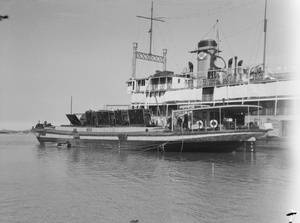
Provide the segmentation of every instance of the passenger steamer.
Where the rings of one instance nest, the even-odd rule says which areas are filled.
[[[292,129],[292,125],[297,119],[297,115],[299,112],[299,95],[297,95],[295,90],[299,84],[299,77],[298,73],[285,70],[277,73],[264,73],[261,65],[247,68],[242,67],[242,60],[238,61],[237,57],[228,61],[227,68],[218,68],[215,64],[216,59],[222,58],[218,54],[217,41],[210,39],[203,40],[198,43],[198,49],[191,52],[197,54],[197,72],[185,72],[176,74],[173,72],[165,70],[155,72],[152,76],[144,78],[138,78],[134,76],[127,82],[127,91],[131,96],[131,106],[137,108],[146,108],[152,110],[154,114],[158,117],[168,117],[173,110],[190,107],[189,108],[206,105],[210,106],[231,105],[252,105],[261,106],[262,110],[256,110],[246,115],[246,118],[262,127],[266,123],[272,123],[274,129],[268,133],[271,136],[287,136]],[[136,44],[134,44],[134,58],[141,58],[136,50]],[[162,122],[166,123],[166,118],[164,118]]]
[[[226,62],[219,54],[218,43],[212,39],[199,41],[197,50],[190,51],[197,55],[197,69],[195,73],[192,69],[176,74],[166,69],[166,61],[167,50],[163,50],[163,56],[151,55],[151,40],[149,54],[137,52],[138,44],[134,42],[133,49],[133,57],[132,76],[127,82],[127,90],[131,97],[131,104],[128,109],[110,109],[95,111],[87,111],[79,116],[78,114],[66,114],[71,124],[57,127],[45,124],[39,124],[32,129],[41,145],[51,144],[84,147],[111,148],[140,151],[156,150],[188,152],[224,152],[247,149],[250,141],[250,149],[254,149],[253,143],[257,138],[265,135],[269,131],[270,135],[281,136],[287,134],[289,121],[296,117],[296,106],[299,101],[299,95],[295,95],[294,89],[296,88],[298,80],[293,73],[284,72],[273,74],[266,72],[265,64],[246,68],[242,66],[243,61],[238,61],[237,57]],[[146,78],[136,78],[136,65],[137,59],[159,62],[163,64],[163,69]],[[150,35],[152,35],[153,7],[152,8]],[[216,61],[223,61],[223,67],[218,67]]]
[[[166,117],[170,115],[172,110],[184,107],[192,107],[206,105],[212,106],[229,105],[251,105],[262,106],[261,110],[254,111],[246,115],[246,119],[262,127],[266,123],[272,123],[274,129],[268,133],[269,136],[280,137],[288,137],[295,127],[294,123],[299,121],[299,113],[300,97],[298,89],[299,87],[299,71],[294,67],[277,67],[276,70],[269,70],[266,65],[266,40],[267,24],[266,11],[265,9],[264,32],[264,47],[263,62],[254,66],[248,67],[243,67],[243,61],[235,57],[226,61],[221,57],[218,42],[213,39],[206,39],[199,42],[196,50],[189,52],[197,55],[196,60],[192,62],[196,64],[196,71],[185,68],[183,72],[177,73],[166,70],[166,62],[167,50],[163,49],[163,56],[142,53],[137,51],[138,46],[137,42],[133,44],[133,69],[132,77],[127,83],[127,91],[131,98],[131,107],[151,109],[156,116]],[[136,70],[137,59],[152,61],[162,63],[162,71],[157,70],[153,75],[143,78],[137,77]],[[224,64],[220,68],[216,64]],[[149,19],[153,20],[153,16]],[[265,2],[267,7],[267,0]]]

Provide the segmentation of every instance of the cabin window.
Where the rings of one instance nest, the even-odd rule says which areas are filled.
[[[180,83],[180,79],[178,79],[178,83]]]
[[[160,78],[160,84],[165,84],[166,82],[166,78],[162,78],[161,80]]]
[[[165,92],[159,92],[159,97],[164,96]]]
[[[142,80],[141,82],[141,86],[145,86],[145,80]]]
[[[128,87],[132,86],[132,82],[128,82]]]
[[[262,106],[262,108],[259,112],[260,115],[274,115],[275,113],[275,101],[263,101],[258,104],[261,106]]]
[[[203,88],[203,95],[205,95],[210,94],[208,95],[214,94],[214,88],[213,87],[211,88]]]
[[[294,105],[293,107],[294,102],[290,100],[279,100],[277,103],[277,109],[276,114],[281,115],[290,115],[294,113]]]
[[[152,85],[157,85],[159,83],[159,79],[155,78],[157,79],[151,79]]]

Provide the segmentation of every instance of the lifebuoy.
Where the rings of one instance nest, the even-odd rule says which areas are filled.
[[[218,70],[227,68],[226,67],[226,63],[223,58],[217,55],[213,54],[211,58],[211,68],[217,69]],[[223,61],[224,65],[223,67],[219,67],[215,65],[215,62],[217,58],[219,58]]]
[[[207,53],[211,56],[210,61],[210,69],[215,69],[219,70],[227,68],[226,67],[226,63],[224,59],[220,56],[216,55],[217,51],[213,53],[211,53],[208,51],[205,52]],[[217,59],[218,58],[224,63],[223,67],[220,67],[216,66],[215,62]]]
[[[200,120],[199,119],[196,123],[196,124],[200,130],[201,127],[202,129],[203,127],[203,122]]]
[[[217,120],[213,119],[210,121],[210,125],[212,128],[216,128],[218,125],[218,124]]]

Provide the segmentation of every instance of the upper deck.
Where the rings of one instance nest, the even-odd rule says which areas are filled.
[[[297,96],[297,92],[294,91],[299,83],[299,72],[290,69],[285,69],[280,72],[279,68],[276,73],[270,72],[263,78],[260,72],[251,71],[251,68],[245,68],[239,67],[236,74],[230,69],[210,70],[207,72],[211,74],[210,78],[197,77],[197,73],[189,73],[175,74],[172,72],[157,72],[156,74],[146,78],[135,79],[131,79],[127,82],[128,86],[128,91],[132,96],[132,103],[166,103],[174,101],[180,102],[181,101],[201,101],[203,102],[233,99],[269,98],[288,97],[293,97]]]

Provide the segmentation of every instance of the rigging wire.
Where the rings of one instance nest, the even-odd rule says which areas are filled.
[[[225,35],[222,29],[220,27],[220,30],[222,34],[225,38],[224,39],[226,42],[229,48],[233,54],[234,55],[236,55],[235,51],[234,51],[229,42],[227,37]]]
[[[139,34],[140,27],[139,29],[140,25],[140,18],[138,18],[137,32],[136,41],[137,42],[138,42],[140,33]]]
[[[172,62],[175,61],[174,64],[178,71],[180,69],[179,66],[179,64],[177,60],[180,58],[182,59],[179,61],[183,61],[182,57],[181,55],[183,54],[178,54],[178,51],[177,44],[175,44],[175,41],[174,36],[172,32],[168,22],[166,22],[166,26],[170,37],[170,39],[172,43],[172,48],[175,49],[174,51],[176,54],[175,60],[172,60]]]
[[[251,48],[252,49],[250,53],[249,60],[248,58],[249,64],[250,64],[253,59],[253,62],[251,63],[255,63],[255,60],[256,62],[258,57],[259,51],[259,47],[261,43],[261,41],[263,30],[261,27],[259,32],[259,34],[258,32],[256,39],[255,37]]]
[[[217,23],[217,21],[214,26],[206,33],[200,41],[202,40],[207,36],[208,36],[209,33],[213,30],[214,30],[215,27]]]
[[[225,37],[227,38],[225,39],[228,39],[238,35],[242,33],[250,30],[259,25],[263,23],[265,21],[261,21],[259,22],[254,24],[246,28],[235,33]]]
[[[142,32],[145,26],[145,23],[142,23],[143,24],[141,29],[141,26],[140,28],[141,21],[139,17],[138,19],[137,35],[136,39],[137,38],[136,42],[138,42]]]
[[[248,4],[243,1],[241,1],[235,6],[231,3],[225,4],[217,3],[213,3],[215,7],[214,9],[204,9],[198,12],[192,14],[188,14],[177,16],[171,17],[167,17],[164,19],[170,20],[174,20],[174,19],[178,20],[183,19],[188,19],[205,17],[210,16],[217,14],[220,14],[234,10],[245,7],[251,3]],[[251,2],[253,2],[253,0],[248,1]],[[251,5],[256,5],[252,3]],[[255,2],[258,0],[254,0]],[[203,5],[203,3],[200,4]]]
[[[211,10],[209,10],[205,9],[199,12],[192,14],[188,14],[188,16],[183,15],[175,17],[169,17],[163,18],[166,20],[179,19],[186,18],[190,19],[194,17],[201,17],[206,16],[206,12],[212,15],[218,13],[223,13],[227,11],[231,11],[235,9],[243,8],[247,9],[245,7],[254,1],[252,0],[251,1],[238,3],[237,5],[230,4],[230,5],[226,4],[218,5],[218,7]],[[226,36],[221,28],[220,29],[221,32],[224,37],[223,40],[225,40],[231,51],[235,54],[235,52],[231,45],[230,45],[228,40],[233,37],[250,30],[257,26],[257,25],[263,23],[261,22],[252,25],[233,34]],[[211,36],[212,36],[216,33],[215,32],[219,35],[218,29],[217,32],[216,29],[217,22],[203,37],[201,40],[205,39],[211,32]],[[174,35],[170,35],[171,42],[173,43],[175,49],[177,48],[174,40]],[[164,46],[166,43],[163,36],[163,35],[159,35],[160,39]],[[153,42],[153,46],[157,46],[157,36],[154,36]],[[166,26],[169,33],[171,34],[171,30],[168,22],[165,22]],[[159,33],[161,34],[159,27],[155,24],[155,30],[159,30],[158,34]],[[178,62],[176,62],[175,65],[178,69]],[[194,54],[192,54],[192,58],[194,58]],[[252,5],[256,5],[258,8],[257,4],[251,4]],[[258,53],[257,52],[256,58],[258,57]],[[180,55],[180,56],[175,58],[180,58],[181,54]],[[253,51],[251,57],[254,54]],[[257,2],[257,0],[256,0],[253,2]],[[179,52],[177,51],[175,50],[175,52]],[[220,41],[221,43],[221,38]]]
[[[272,53],[272,57],[274,58],[274,66],[275,64],[278,68],[279,67],[283,64],[280,64],[279,61],[278,54],[280,58],[281,56],[281,54],[279,52],[279,47],[277,46],[282,46],[279,42],[278,40],[280,35],[281,32],[282,34],[282,28],[286,28],[289,30],[293,30],[293,27],[289,27],[290,25],[290,23],[285,23],[284,25],[279,23],[275,23],[274,21],[268,19],[268,29],[272,28],[270,27],[275,27],[275,25],[273,26],[272,24],[276,24],[276,26],[280,27],[280,30],[276,29],[273,29],[275,34],[276,35],[268,35],[268,43],[267,48],[269,44],[270,45],[272,46],[268,48],[270,49],[274,49],[274,53]],[[276,12],[274,15],[274,12],[273,12],[271,7],[268,11],[269,17],[274,18],[276,18]],[[268,60],[271,57],[267,57]],[[287,32],[285,33],[290,33],[288,32]],[[278,47],[275,47],[276,46]]]

